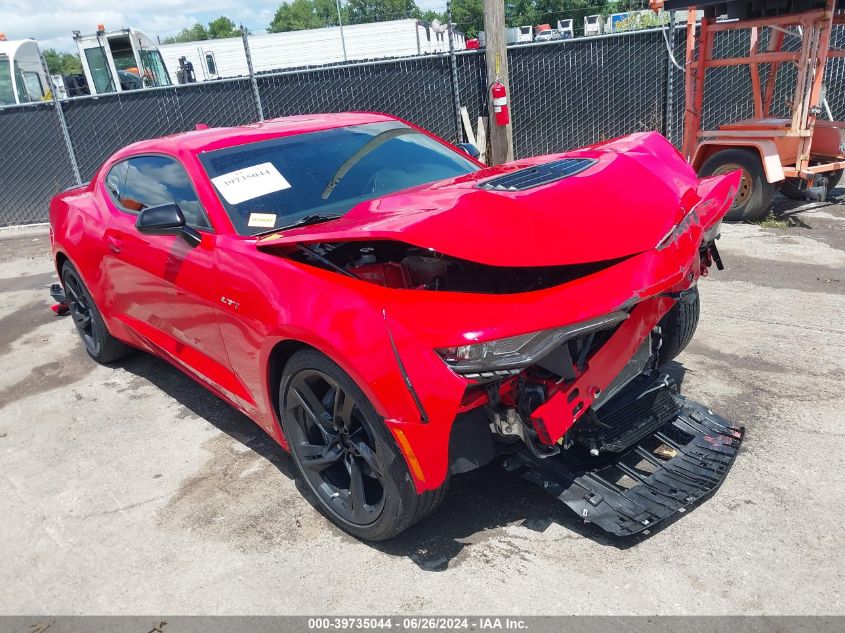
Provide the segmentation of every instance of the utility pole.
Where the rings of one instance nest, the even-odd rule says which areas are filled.
[[[493,102],[490,93],[490,85],[497,79],[506,87],[510,106],[511,91],[510,93],[506,44],[504,6],[504,0],[483,0],[484,24],[486,39],[485,56],[486,54],[488,112],[489,120],[490,166],[513,160],[513,145],[511,124],[501,126],[496,124]]]
[[[451,7],[451,2],[447,2],[447,31],[449,47],[451,74],[451,80],[453,91],[455,115],[456,127],[456,139],[458,143],[462,143],[463,139],[462,120],[461,115],[460,96],[458,90],[458,83],[456,57],[455,52],[453,36],[453,27]]]
[[[337,13],[338,17],[338,21],[340,29],[340,33],[341,41],[343,49],[344,61],[348,61],[347,52],[346,48],[344,35],[342,18],[341,11],[341,5],[340,0],[336,0]]]

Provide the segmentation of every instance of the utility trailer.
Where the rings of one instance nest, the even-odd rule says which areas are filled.
[[[700,175],[716,175],[738,170],[742,171],[742,182],[727,220],[755,220],[767,215],[776,189],[790,197],[824,200],[838,183],[845,168],[845,122],[820,119],[825,110],[824,76],[827,59],[845,57],[845,50],[829,48],[833,26],[845,25],[841,0],[800,0],[707,2],[703,1],[666,0],[651,3],[652,9],[704,9],[704,16],[696,34],[695,11],[689,11],[687,30],[685,90],[686,103],[682,152]],[[708,78],[720,68],[746,66],[749,73],[754,117],[727,122],[713,129],[702,129],[703,112],[707,106]],[[748,35],[748,54],[737,58],[720,56],[714,44],[719,34]],[[716,21],[719,15],[727,15],[728,21]]]
[[[94,34],[82,35],[78,30],[72,33],[77,46],[85,78],[91,95],[96,95],[172,85],[167,69],[155,42],[148,36],[137,29],[129,28],[107,31],[103,25],[99,25]]]

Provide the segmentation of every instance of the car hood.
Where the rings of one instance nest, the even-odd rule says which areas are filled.
[[[694,172],[669,142],[657,133],[641,133],[570,152],[532,158],[481,170],[462,177],[405,190],[356,205],[339,220],[278,232],[257,239],[256,246],[263,250],[284,249],[307,243],[389,239],[406,243],[455,257],[493,266],[550,266],[612,260],[653,249],[700,199],[696,192],[697,180]],[[488,190],[479,186],[496,176],[569,157],[595,159],[594,163],[584,170],[550,183],[521,190]]]

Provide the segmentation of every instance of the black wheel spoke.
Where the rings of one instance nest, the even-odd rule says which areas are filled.
[[[328,446],[322,446],[305,443],[301,443],[299,446],[302,457],[302,465],[306,468],[318,471],[322,471],[341,460],[344,454],[339,444],[335,444]]]
[[[74,322],[77,326],[84,329],[90,324],[91,320],[90,314],[77,304],[75,302],[71,307],[71,315]]]
[[[355,406],[355,401],[337,386],[335,390],[333,417],[336,426],[349,429],[352,423],[352,412]]]
[[[355,458],[352,458],[350,465],[350,499],[352,513],[353,517],[356,522],[362,523],[367,521],[371,511],[368,507],[366,503],[362,469]]]
[[[323,406],[312,390],[304,380],[297,384],[293,385],[291,391],[298,401],[300,406],[306,413],[311,420],[318,428],[325,438],[329,438],[335,436],[335,431],[328,419],[328,414]]]
[[[381,469],[375,454],[369,446],[363,441],[359,441],[354,443],[355,448],[362,459],[364,460],[371,470],[373,478],[381,478],[382,476]]]
[[[80,298],[79,295],[78,288],[75,287],[75,283],[68,279],[66,282],[67,290],[70,295],[70,299],[73,301],[79,302]]]

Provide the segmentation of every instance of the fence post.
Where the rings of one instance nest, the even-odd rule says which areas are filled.
[[[76,185],[81,185],[82,181],[75,154],[61,103],[57,97],[55,88],[44,56],[40,55],[41,62],[50,90],[55,111],[57,115],[66,149],[73,173],[75,179]]]
[[[447,2],[447,28],[449,47],[451,74],[451,80],[453,92],[457,143],[463,143],[463,137],[461,109],[456,60],[456,55],[454,46],[451,2]]]
[[[254,71],[248,39],[247,32],[243,25],[240,25],[240,29],[251,83],[259,121],[264,121],[264,115],[263,108],[257,82]]]
[[[675,69],[672,58],[674,54],[675,10],[669,12],[670,17],[667,36],[667,71],[666,98],[664,112],[664,136],[671,141],[674,131],[673,127],[675,100],[674,97],[674,77]]]

